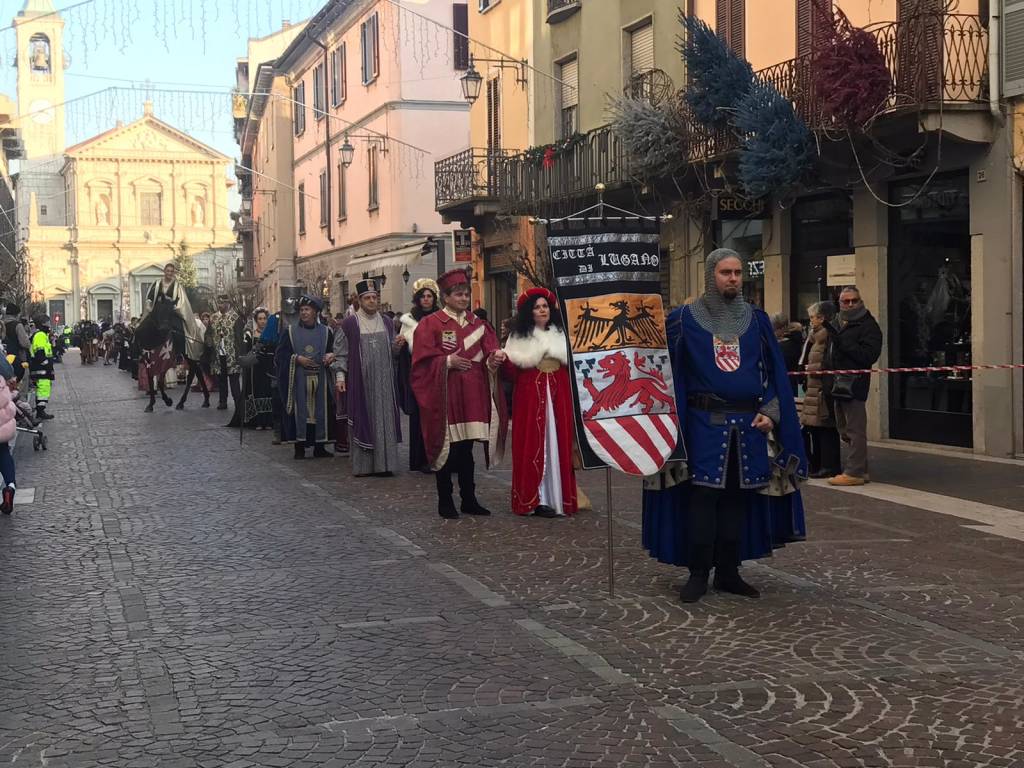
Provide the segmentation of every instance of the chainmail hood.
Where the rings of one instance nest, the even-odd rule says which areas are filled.
[[[709,254],[705,262],[705,294],[690,305],[694,318],[703,329],[725,341],[733,341],[748,329],[753,317],[752,309],[741,294],[731,300],[725,299],[718,290],[715,281],[715,269],[722,260],[732,257],[743,260],[735,250],[720,247]]]

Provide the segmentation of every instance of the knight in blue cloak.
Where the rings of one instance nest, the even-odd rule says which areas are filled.
[[[279,391],[284,407],[282,426],[282,442],[294,443],[294,459],[305,459],[305,447],[313,447],[313,458],[326,458],[333,455],[324,448],[329,439],[328,422],[332,415],[333,388],[328,373],[334,359],[333,346],[333,331],[318,321],[323,304],[313,297],[304,294],[298,302],[299,320],[282,327],[275,355]]]
[[[732,249],[716,249],[705,261],[705,293],[699,299],[670,313],[666,322],[685,457],[644,483],[643,544],[653,558],[689,569],[690,576],[680,592],[682,602],[697,602],[707,592],[711,568],[715,569],[714,588],[755,599],[760,593],[738,575],[741,561],[769,556],[774,549],[805,538],[804,513],[798,483],[807,479],[807,464],[799,422],[784,360],[768,316],[745,301],[742,295],[743,263]]]

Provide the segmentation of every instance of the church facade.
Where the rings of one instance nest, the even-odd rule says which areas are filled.
[[[62,116],[64,56],[61,45],[64,22],[53,10],[51,0],[29,0],[15,22],[18,39],[18,102],[25,153],[16,184],[19,218],[19,245],[25,255],[32,298],[45,303],[55,322],[73,322],[81,318],[119,320],[140,314],[148,287],[158,279],[163,266],[184,248],[194,259],[199,284],[214,292],[226,290],[234,283],[240,250],[228,216],[229,158],[155,117],[151,103],[145,103],[142,116],[66,149]]]

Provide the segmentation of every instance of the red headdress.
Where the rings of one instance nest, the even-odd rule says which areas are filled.
[[[447,293],[451,292],[453,288],[459,285],[469,285],[469,280],[468,275],[464,269],[454,269],[446,272],[439,277],[437,282],[442,292]]]
[[[542,297],[546,299],[549,305],[553,308],[557,308],[558,304],[554,293],[548,289],[543,287],[532,287],[521,293],[517,300],[517,310],[521,310],[525,303],[532,298],[537,297]]]

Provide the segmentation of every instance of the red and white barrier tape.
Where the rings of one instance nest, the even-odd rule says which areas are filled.
[[[1024,364],[976,364],[972,365],[937,366],[923,367],[874,368],[866,369],[845,369],[823,370],[809,372],[803,371],[789,372],[788,376],[815,376],[861,374],[953,372],[965,372],[975,370],[1001,370],[1020,369],[1024,368]]]

